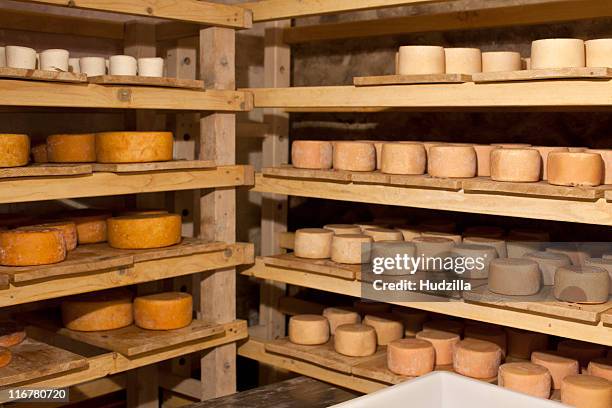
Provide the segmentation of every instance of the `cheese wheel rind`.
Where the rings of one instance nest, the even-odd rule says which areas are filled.
[[[430,147],[428,155],[428,174],[433,177],[448,178],[470,178],[475,176],[477,171],[477,161],[476,152],[472,146],[458,145],[435,145]]]
[[[481,50],[477,48],[444,48],[445,56],[445,66],[446,73],[461,74],[469,74],[482,72],[482,61]]]
[[[330,169],[332,166],[333,150],[332,143],[325,141],[303,140],[297,140],[292,143],[291,158],[293,166],[297,168],[310,169]]]
[[[488,287],[491,292],[506,295],[533,295],[540,291],[542,283],[542,275],[536,262],[529,259],[519,258],[498,258],[492,260],[489,265],[489,274]]]
[[[579,408],[609,408],[612,400],[612,382],[603,378],[587,375],[572,375],[564,378],[561,388],[561,402],[565,404]]]
[[[456,345],[461,339],[459,335],[454,333],[441,331],[433,329],[427,329],[416,334],[416,338],[430,342],[434,348],[435,352],[435,365],[439,366],[444,365],[451,365],[453,362],[453,351]]]
[[[0,133],[0,167],[16,167],[28,165],[30,154],[30,140],[28,135],[22,134],[8,134]]]
[[[64,240],[66,249],[68,251],[72,251],[77,247],[78,241],[78,235],[76,226],[75,222],[67,221],[65,222],[51,222],[42,224],[38,224],[32,225],[32,227],[39,228],[47,229],[48,228],[52,229],[56,229],[60,231]],[[23,229],[24,227],[18,228]]]
[[[108,240],[109,245],[114,248],[125,249],[137,249],[158,248],[165,247],[177,244],[181,241],[181,216],[177,214],[147,214],[143,215],[112,217],[107,220]]]
[[[387,174],[414,175],[425,174],[427,159],[426,151],[422,144],[414,143],[383,143],[381,151],[381,172]]]
[[[580,265],[558,267],[555,274],[553,294],[556,299],[563,301],[577,303],[605,303],[608,299],[610,291],[610,277],[607,271],[602,268]]]
[[[112,330],[128,326],[133,323],[133,309],[132,296],[130,292],[124,289],[110,290],[85,294],[63,300],[61,304],[62,318],[64,326],[69,329],[79,331],[95,331]]]
[[[49,161],[48,159],[47,148],[46,144],[40,144],[31,148],[31,152],[33,161],[35,163],[48,163]]]
[[[435,363],[435,350],[431,343],[424,340],[411,338],[409,339],[398,339],[389,343],[387,347],[387,366],[389,370],[399,375],[412,376],[419,376],[427,373],[433,371]]]
[[[505,388],[531,395],[535,397],[548,399],[551,391],[551,376],[546,368],[529,362],[516,362],[503,364],[499,367],[498,380],[498,385]]]
[[[304,345],[317,345],[326,343],[329,339],[330,333],[330,328],[329,323],[326,317],[320,315],[306,314],[301,315],[295,315],[290,318],[288,327],[289,339],[292,343]]]
[[[443,47],[437,46],[415,45],[399,47],[397,70],[397,74],[402,75],[442,74],[446,72],[445,67],[445,51]]]
[[[514,182],[535,182],[540,179],[541,167],[541,158],[540,154],[537,150],[529,148],[499,148],[491,151],[491,179],[495,181]]]
[[[557,38],[555,39],[544,39],[533,41],[531,47],[531,69],[563,68],[576,67],[585,67],[585,48],[584,41],[580,39],[566,38]]]
[[[325,259],[331,257],[332,247],[332,240],[334,236],[334,232],[330,230],[321,228],[304,228],[296,230],[294,242],[294,255],[301,258],[316,259]]]
[[[394,340],[401,339],[404,334],[403,326],[402,323],[394,319],[393,315],[366,315],[363,320],[364,325],[372,326],[376,330],[377,345],[387,345]]]
[[[612,382],[612,360],[608,358],[601,358],[599,359],[595,359],[589,362],[587,369],[587,373],[590,375],[599,377],[604,378]]]
[[[339,234],[333,236],[331,246],[331,260],[335,262],[347,264],[359,264],[368,263],[370,260],[370,246],[373,241],[371,237],[364,234]]]
[[[553,152],[548,155],[547,169],[548,184],[567,186],[599,186],[604,180],[605,172],[603,159],[601,155],[597,153],[579,152]]]
[[[363,357],[372,355],[376,352],[377,346],[377,341],[376,332],[373,327],[362,324],[346,324],[337,327],[335,332],[334,341],[334,347],[335,351],[343,355],[355,357]]]
[[[594,39],[585,41],[586,67],[612,67],[612,39],[608,38],[602,38],[600,39]]]
[[[554,279],[557,269],[562,266],[570,266],[572,263],[569,257],[562,253],[557,253],[549,251],[537,251],[533,252],[527,253],[522,257],[532,260],[536,262],[542,274],[543,281],[543,285],[550,286],[554,284]]]
[[[173,159],[173,134],[170,132],[105,132],[96,134],[95,143],[97,161],[101,163],[141,163],[146,162],[169,161]]]
[[[338,170],[359,171],[372,171],[376,169],[376,152],[374,144],[369,142],[338,141],[334,143],[333,152],[333,168]]]
[[[362,231],[360,227],[352,224],[327,224],[322,227],[332,231],[337,235],[346,234],[361,234]]]
[[[7,348],[2,347],[1,349],[0,347],[0,368],[6,366],[10,363],[12,359],[12,355],[11,351]]]
[[[520,53],[509,51],[496,51],[492,52],[482,52],[482,72],[499,72],[516,71],[521,70],[521,58]]]
[[[458,373],[472,378],[485,379],[496,377],[498,372],[502,357],[502,351],[499,346],[491,342],[474,339],[467,339],[458,343],[454,349],[453,358],[453,369]]]
[[[66,245],[61,231],[54,228],[24,227],[16,230],[0,231],[0,264],[7,266],[31,266],[51,264],[57,263],[63,261],[66,257]]]
[[[15,322],[11,321],[5,322],[0,322],[0,348],[12,347],[16,345],[21,343],[26,337],[26,333],[23,327]]]
[[[191,324],[193,311],[193,301],[191,295],[183,292],[164,292],[155,294],[137,297],[134,300],[134,322],[139,327],[150,330],[172,330],[182,328]]]
[[[48,136],[46,141],[48,161],[54,163],[83,163],[96,161],[95,134],[90,133],[88,134],[56,134]]]
[[[329,324],[330,334],[334,335],[337,327],[346,324],[359,324],[361,321],[361,317],[357,312],[343,308],[333,307],[324,308],[323,315],[328,320]]]
[[[531,362],[542,366],[548,369],[551,375],[553,389],[560,389],[564,378],[569,375],[575,375],[579,373],[579,364],[577,360],[572,359],[555,354],[552,352],[534,351],[531,355]]]

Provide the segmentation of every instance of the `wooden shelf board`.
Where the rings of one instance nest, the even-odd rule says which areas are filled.
[[[92,165],[93,171],[98,172],[128,173],[137,172],[158,171],[181,170],[201,169],[214,168],[216,164],[212,161],[208,160],[172,160],[172,161],[141,163],[93,163]]]
[[[369,86],[392,85],[430,84],[441,83],[463,83],[472,81],[472,75],[462,74],[425,74],[423,75],[393,75],[375,76],[353,77],[353,84],[356,86]]]
[[[551,185],[545,181],[541,181],[532,183],[506,182],[493,181],[489,178],[481,177],[463,180],[462,187],[466,192],[488,192],[498,194],[508,194],[546,198],[571,199],[594,201],[604,197],[604,194],[608,191],[612,191],[612,185],[605,185],[594,187],[574,187]]]
[[[313,273],[317,273],[325,275],[332,276],[349,280],[355,280],[360,273],[361,265],[357,265],[339,264],[330,260],[325,259],[321,260],[308,259],[308,260],[296,257],[292,254],[283,254],[281,255],[261,257],[262,261],[267,265],[271,265],[284,268],[293,269],[303,269]]]
[[[601,319],[604,324],[604,325],[611,326],[612,326],[612,308],[601,314]]]
[[[603,79],[608,79],[612,78],[612,69],[608,68],[596,68],[580,67],[578,68],[537,69],[514,71],[478,73],[472,75],[473,81],[477,83],[496,82],[519,81],[548,80],[573,79],[588,79],[592,80]]]
[[[40,81],[57,82],[80,83],[87,82],[87,76],[84,74],[76,74],[71,72],[57,71],[51,71],[35,69],[28,69],[4,67],[0,67],[0,78],[18,79],[23,80]]]
[[[87,77],[87,82],[95,84],[110,85],[125,85],[144,86],[191,89],[200,90],[204,90],[204,82],[200,80],[175,78],[169,77],[149,77],[126,75],[103,75],[97,76]]]
[[[44,164],[30,164],[26,166],[0,169],[0,179],[9,178],[32,177],[49,177],[66,176],[87,175],[92,173],[92,164],[58,164],[46,163]]]

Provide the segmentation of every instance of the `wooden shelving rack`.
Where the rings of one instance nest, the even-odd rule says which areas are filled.
[[[162,207],[186,215],[183,226],[185,238],[180,245],[153,251],[120,251],[103,244],[81,246],[60,264],[36,268],[0,268],[0,307],[14,315],[55,304],[54,299],[69,295],[143,283],[156,290],[183,290],[193,293],[197,318],[191,326],[201,335],[194,338],[195,331],[170,339],[162,332],[148,335],[145,349],[116,334],[112,341],[101,342],[74,336],[42,317],[41,321],[25,319],[30,342],[46,350],[45,359],[59,349],[58,358],[66,358],[71,364],[56,362],[53,369],[30,362],[34,368],[14,373],[14,381],[0,381],[3,387],[72,387],[73,402],[127,388],[128,407],[160,407],[160,388],[198,400],[230,394],[236,390],[236,342],[248,336],[246,322],[235,319],[235,267],[254,263],[253,244],[235,242],[235,187],[253,185],[254,175],[252,166],[235,164],[235,113],[252,110],[252,94],[235,89],[235,30],[252,27],[252,13],[242,7],[191,0],[178,2],[122,1],[48,1],[32,2],[157,18],[153,20],[97,19],[59,13],[45,8],[41,11],[3,10],[0,25],[4,29],[90,37],[118,42],[126,54],[144,58],[165,51],[168,76],[203,81],[204,89],[192,89],[0,79],[0,104],[6,112],[66,112],[73,109],[82,112],[123,112],[137,130],[153,130],[156,110],[172,118],[176,159],[207,161],[210,165],[191,168],[144,169],[132,172],[96,170],[95,166],[81,166],[72,173],[32,177],[0,176],[2,204],[26,203],[48,200],[135,195],[130,204]],[[188,42],[160,36],[161,28],[186,26],[195,27],[194,35],[200,40]],[[197,380],[190,375],[198,365],[201,373]],[[188,355],[196,357],[182,360],[174,359]],[[37,306],[28,304],[45,300]]]
[[[361,297],[361,279],[347,269],[311,262],[293,262],[291,255],[281,256],[286,244],[287,195],[337,200],[582,223],[612,226],[612,192],[605,187],[597,191],[554,191],[543,185],[528,191],[514,191],[512,185],[501,186],[482,180],[464,180],[453,186],[432,185],[431,180],[392,178],[378,173],[360,174],[338,174],[343,172],[311,172],[288,168],[288,113],[293,112],[333,112],[434,111],[519,111],[530,109],[553,111],[578,110],[610,110],[612,106],[612,83],[608,80],[566,80],[476,84],[472,82],[453,84],[428,84],[401,86],[328,86],[292,87],[287,73],[290,69],[291,45],[310,42],[418,33],[550,23],[612,16],[612,5],[596,1],[552,1],[523,5],[504,5],[499,3],[480,10],[459,10],[447,13],[322,24],[292,26],[291,19],[315,15],[428,3],[428,1],[316,1],[316,5],[305,1],[268,0],[245,5],[253,12],[253,21],[267,21],[265,58],[266,88],[253,88],[254,107],[270,111],[270,134],[264,145],[264,169],[256,175],[254,189],[264,194],[262,226],[262,254],[245,274],[261,279],[260,325],[250,328],[251,338],[239,347],[239,354],[268,365],[292,371],[365,393],[372,392],[387,386],[388,382],[331,369],[308,359],[293,358],[266,350],[271,341],[285,336],[286,310],[281,303],[287,298],[287,284],[356,297]],[[428,294],[421,294],[422,299],[396,304],[448,315],[492,323],[612,346],[611,303],[597,309],[579,308],[580,318],[557,304],[543,312],[527,302],[519,307],[478,302],[467,299],[437,299]],[[302,305],[305,310],[318,310],[314,305]]]

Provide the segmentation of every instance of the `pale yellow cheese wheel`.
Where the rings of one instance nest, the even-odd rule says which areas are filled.
[[[561,402],[565,404],[579,408],[610,408],[612,397],[612,382],[603,378],[587,375],[573,375],[564,378],[561,388]]]
[[[134,300],[134,322],[139,327],[150,330],[172,330],[182,328],[187,326],[192,323],[193,307],[193,300],[191,294],[180,292],[165,292],[149,295],[136,297]]]
[[[603,159],[598,153],[576,152],[553,152],[548,155],[547,172],[548,180],[548,184],[570,186],[596,186],[601,184],[604,180],[605,172]]]
[[[534,351],[531,355],[531,362],[544,367],[550,372],[552,379],[552,385],[553,389],[560,389],[563,379],[569,375],[575,375],[579,373],[579,364],[577,360],[558,355],[554,352],[550,351]]]
[[[97,161],[101,163],[136,163],[166,161],[172,160],[173,156],[173,134],[170,132],[105,132],[96,134],[95,144]]]
[[[437,145],[430,147],[428,158],[428,174],[433,177],[450,178],[468,178],[476,176],[477,164],[476,152],[472,146],[454,145]]]
[[[394,318],[391,314],[381,314],[377,315],[366,315],[363,320],[363,324],[374,327],[376,332],[377,344],[380,345],[387,345],[391,342],[397,339],[403,338],[404,332],[402,323]]]
[[[467,339],[460,342],[455,346],[453,356],[453,369],[459,374],[478,379],[489,379],[497,376],[502,357],[502,351],[499,346],[491,342],[474,339]]]
[[[31,148],[32,158],[34,163],[48,163],[47,145],[45,144],[40,144]]]
[[[513,357],[527,360],[531,358],[531,354],[535,351],[542,351],[547,350],[548,344],[548,335],[541,333],[534,332],[508,327],[505,328],[507,341],[507,355]]]
[[[530,259],[538,263],[539,268],[542,273],[543,285],[550,286],[554,284],[554,278],[557,268],[564,266],[568,266],[572,264],[570,258],[566,255],[562,253],[558,253],[547,251],[535,251],[537,252],[526,253],[523,257]]]
[[[294,255],[301,258],[318,259],[331,258],[332,246],[332,240],[334,236],[334,232],[330,230],[321,228],[305,228],[296,230],[294,242]]]
[[[377,341],[376,332],[373,327],[362,324],[346,324],[337,327],[335,332],[334,341],[334,347],[335,351],[343,355],[355,357],[363,357],[372,355],[376,352],[377,346]]]
[[[556,270],[553,294],[556,299],[567,302],[580,303],[605,303],[608,299],[610,291],[610,277],[607,271],[601,268],[583,265],[562,266]]]
[[[509,51],[495,51],[491,52],[482,52],[482,72],[498,72],[517,71],[522,69],[522,66],[520,53]]]
[[[472,244],[489,246],[495,249],[497,254],[497,257],[501,258],[505,258],[508,256],[507,247],[506,241],[501,239],[485,237],[481,236],[464,236],[463,241],[464,244]]]
[[[482,58],[480,49],[474,48],[444,48],[445,56],[445,65],[446,73],[459,74],[469,74],[482,72]]]
[[[335,334],[337,327],[346,324],[359,324],[361,321],[361,317],[357,312],[347,309],[339,307],[329,307],[324,309],[323,316],[328,319],[329,324],[330,334],[333,335]]]
[[[113,330],[131,325],[133,321],[133,306],[131,293],[125,289],[112,289],[106,291],[89,293],[65,299],[61,302],[62,319],[64,326],[69,329],[79,331],[94,331]]]
[[[548,399],[551,392],[551,376],[548,370],[542,366],[527,362],[504,363],[499,367],[498,380],[498,385],[505,388],[540,398]]]
[[[475,151],[477,159],[477,176],[482,177],[490,177],[490,155],[493,150],[497,148],[497,146],[476,144],[472,146]]]
[[[9,266],[31,266],[51,264],[57,263],[63,261],[66,257],[66,244],[62,232],[56,228],[24,227],[19,229],[6,231],[0,231],[0,265]]]
[[[335,235],[346,234],[361,234],[362,229],[358,226],[351,224],[328,224],[323,226],[323,228],[333,231]]]
[[[585,41],[586,62],[586,66],[595,68],[602,67],[612,67],[612,39],[608,38],[603,38],[599,39],[596,39]]]
[[[329,340],[330,332],[330,327],[327,318],[320,315],[305,314],[292,316],[289,321],[288,331],[289,333],[289,339],[292,343],[304,345],[313,345],[324,344]]]
[[[598,154],[602,157],[604,168],[604,177],[603,184],[612,184],[612,149],[587,149],[583,152],[590,153]]]
[[[563,68],[572,67],[584,67],[586,63],[585,56],[585,48],[584,41],[580,39],[564,38],[558,38],[554,39],[544,39],[533,41],[531,47],[531,69]]]
[[[416,338],[428,341],[434,347],[435,353],[435,365],[439,366],[450,365],[453,363],[453,351],[454,349],[461,339],[459,335],[455,333],[444,331],[429,329],[416,333]]]
[[[537,150],[529,148],[501,148],[491,151],[491,179],[495,181],[518,182],[534,182],[539,180],[542,166],[540,154]]]
[[[333,236],[331,244],[331,260],[335,262],[346,264],[357,264],[368,263],[370,260],[370,248],[372,241],[373,243],[372,237],[362,234],[339,234]]]
[[[399,47],[398,59],[397,74],[402,75],[414,75],[441,74],[445,73],[445,52],[444,48],[439,46],[416,45],[404,46]]]
[[[158,248],[165,247],[177,244],[181,241],[181,216],[177,214],[142,214],[144,215],[125,216],[115,217],[107,219],[108,241],[109,245],[114,248],[125,249],[137,249]]]
[[[18,167],[27,165],[29,161],[30,151],[30,140],[28,135],[22,134],[8,134],[0,133],[0,167]]]
[[[333,168],[338,170],[359,171],[372,171],[376,169],[376,151],[374,145],[368,142],[339,141],[334,144],[333,153]]]
[[[415,175],[425,174],[427,160],[426,151],[422,144],[412,143],[385,143],[382,145],[381,172],[388,174]]]
[[[291,156],[291,160],[294,167],[308,169],[330,169],[332,166],[332,160],[333,152],[332,143],[327,141],[301,140],[292,142]]]
[[[54,163],[67,163],[96,162],[95,134],[90,133],[88,134],[56,134],[48,136],[46,141],[48,161]]]
[[[498,258],[491,261],[489,269],[488,289],[495,293],[506,295],[531,295],[539,292],[542,285],[542,275],[536,262],[525,258]]]
[[[540,154],[542,162],[542,166],[541,177],[542,180],[548,180],[547,166],[548,160],[548,155],[552,152],[569,152],[569,149],[566,147],[562,147],[540,146],[534,146],[533,148],[537,150]]]
[[[393,229],[385,228],[368,228],[363,231],[363,234],[370,236],[375,242],[380,241],[403,241],[403,236],[401,232]]]
[[[435,362],[435,350],[432,344],[424,340],[411,338],[409,339],[398,339],[389,343],[387,347],[387,367],[394,373],[406,376],[419,376],[433,371]]]

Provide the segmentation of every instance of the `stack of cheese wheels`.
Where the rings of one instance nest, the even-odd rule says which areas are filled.
[[[40,144],[31,148],[32,158],[34,163],[48,163],[47,147],[46,144]]]
[[[531,48],[531,69],[567,68],[572,67],[584,67],[586,62],[585,59],[585,48],[584,41],[580,39],[562,38],[556,39],[544,39],[533,41]]]
[[[352,310],[339,307],[329,307],[324,309],[323,316],[328,320],[330,332],[331,335],[335,335],[336,328],[342,325],[349,324],[358,324],[361,322],[361,318],[359,314]]]
[[[609,408],[612,400],[612,382],[603,378],[587,375],[572,375],[564,378],[561,388],[561,403],[569,405],[578,408]]]
[[[570,339],[566,339],[559,342],[557,346],[557,352],[561,355],[570,358],[578,360],[581,367],[587,367],[589,362],[594,359],[604,357],[606,354],[606,347],[598,344],[589,343]]]
[[[464,330],[464,326],[463,322],[457,320],[443,319],[437,319],[435,320],[428,321],[423,324],[423,330],[435,330],[453,333],[460,335],[462,335]]]
[[[612,184],[612,149],[589,149],[585,150],[586,153],[599,154],[602,158],[604,168],[604,175],[603,184],[607,185]]]
[[[501,239],[493,238],[478,236],[464,236],[463,241],[464,244],[471,244],[488,246],[494,248],[496,251],[497,257],[504,258],[508,256],[507,252],[507,248],[506,241]]]
[[[404,334],[403,326],[401,322],[395,319],[395,317],[391,314],[379,314],[377,315],[366,315],[363,321],[363,324],[373,327],[376,331],[377,343],[379,345],[387,345],[394,340],[401,339]]]
[[[82,331],[95,331],[112,330],[128,326],[133,323],[133,306],[131,293],[125,289],[114,289],[105,291],[85,294],[72,297],[62,301],[61,306],[62,318],[64,326],[71,330]]]
[[[57,263],[63,261],[66,257],[66,244],[62,232],[56,228],[28,227],[25,227],[14,230],[4,231],[0,231],[0,264],[6,266],[31,266],[51,264]]]
[[[425,149],[422,144],[416,143],[385,143],[382,145],[381,162],[381,172],[386,174],[417,175],[424,174],[426,170],[427,157]]]
[[[41,224],[34,225],[33,227],[45,229],[56,229],[60,231],[65,244],[66,250],[70,251],[74,250],[77,246],[78,242],[77,230],[75,222],[70,221],[66,221],[64,222],[53,222]],[[20,230],[26,229],[31,227],[21,227]]]
[[[4,134],[0,133],[0,167],[18,167],[27,165],[29,161],[30,151],[30,140],[28,136],[24,134]]]
[[[370,246],[373,241],[370,236],[362,234],[341,234],[332,236],[331,251],[331,260],[335,262],[346,264],[362,264],[370,262]]]
[[[409,259],[415,258],[416,252],[416,248],[413,243],[401,241],[379,241],[372,244],[371,255],[372,262],[380,262],[384,267],[383,275],[406,275],[412,272],[411,264]],[[395,261],[398,256],[401,261],[399,265],[395,262],[393,262],[393,266],[387,267],[385,263],[385,259],[391,259]],[[408,267],[404,269],[404,260],[406,260]]]
[[[376,169],[376,153],[374,145],[368,142],[340,141],[334,143],[333,154],[333,168],[338,170],[359,171],[372,171]]]
[[[323,228],[333,231],[335,235],[348,234],[361,234],[361,228],[355,225],[349,224],[328,224],[323,226]]]
[[[596,39],[585,41],[585,54],[586,66],[595,68],[606,67],[612,67],[612,39],[608,38],[604,38],[600,39]]]
[[[403,46],[399,47],[397,70],[398,75],[416,75],[443,74],[446,72],[445,67],[445,51],[443,47],[437,46],[425,46],[419,45],[417,46]]]
[[[595,359],[589,362],[587,369],[587,373],[590,375],[599,377],[604,378],[612,382],[612,361],[608,358],[598,358],[600,359]]]
[[[97,161],[101,163],[136,163],[166,161],[172,160],[173,156],[173,134],[170,132],[105,132],[96,134],[95,145]]]
[[[427,312],[415,309],[408,308],[402,307],[393,307],[392,314],[400,321],[401,321],[404,327],[404,335],[407,337],[414,337],[418,332],[422,330],[423,323],[427,320],[428,316]]]
[[[334,232],[328,229],[318,228],[304,228],[296,230],[294,242],[294,253],[297,257],[313,259],[325,259],[331,257],[332,247],[332,240],[334,236]]]
[[[324,141],[304,140],[300,140],[292,142],[291,157],[293,166],[297,168],[312,169],[330,169],[332,165],[333,148],[331,142]]]
[[[541,159],[540,154],[537,150],[529,148],[499,148],[492,151],[491,156],[491,179],[495,181],[518,182],[534,182],[540,180],[541,166]]]
[[[476,152],[472,146],[458,145],[446,144],[448,145],[434,145],[429,149],[428,160],[428,174],[433,177],[448,178],[468,178],[476,176],[477,164]]]
[[[292,343],[304,345],[317,345],[326,343],[329,339],[330,333],[330,327],[327,318],[321,315],[307,314],[292,316],[289,321],[289,339]]]
[[[486,324],[478,322],[478,323],[467,325],[464,331],[464,339],[476,339],[491,342],[498,345],[502,351],[503,355],[505,356],[507,348],[506,332],[502,328],[490,324]]]
[[[465,339],[455,345],[453,356],[453,369],[458,373],[470,377],[480,379],[490,379],[497,376],[498,371],[502,358],[502,351],[499,346],[493,343],[486,341],[474,339]]]
[[[454,349],[461,339],[458,334],[446,331],[427,329],[416,334],[416,338],[427,341],[434,347],[435,353],[435,366],[445,366],[453,364],[453,351]]]
[[[546,252],[555,254],[564,255],[569,259],[572,265],[584,265],[589,258],[590,258],[590,254],[581,248],[576,245],[568,244],[557,244],[546,248]]]
[[[12,347],[21,343],[26,337],[26,333],[23,326],[20,325],[13,321],[4,321],[0,323],[0,347],[6,348],[8,347]]]
[[[181,241],[181,216],[177,214],[144,214],[140,215],[112,217],[107,220],[108,238],[109,245],[114,248],[125,249],[137,249],[158,248],[165,247],[177,244]]]
[[[579,373],[579,364],[577,360],[561,356],[549,351],[545,352],[535,351],[531,355],[531,362],[544,367],[550,372],[552,380],[552,388],[556,390],[560,389],[564,378],[570,375],[575,375]]]
[[[401,232],[404,240],[407,241],[411,241],[415,238],[421,236],[422,232],[420,228],[419,227],[409,226],[397,226],[399,227],[395,227],[395,229]]]
[[[58,134],[47,136],[46,147],[48,161],[54,163],[65,163],[96,162],[95,134],[90,133],[88,134]]]
[[[585,265],[587,266],[600,268],[605,270],[609,273],[611,283],[610,284],[610,294],[612,294],[612,259],[598,258],[590,258],[585,261]]]
[[[552,382],[550,373],[545,367],[527,362],[505,363],[499,367],[498,378],[498,384],[499,386],[540,398],[548,399],[550,395]]]
[[[343,355],[354,357],[363,357],[372,355],[376,352],[377,346],[377,339],[375,330],[373,327],[363,324],[344,324],[336,328],[334,339],[334,347],[335,351]]]
[[[542,275],[536,262],[532,260],[523,258],[498,258],[491,261],[489,268],[488,289],[495,293],[506,295],[533,295],[540,291],[542,284]]]
[[[553,152],[548,155],[547,170],[548,184],[568,186],[596,186],[601,184],[604,180],[604,164],[601,155],[596,153],[580,152]]]
[[[443,259],[451,254],[450,253],[455,244],[453,240],[441,237],[425,237],[421,236],[414,239],[413,242],[416,248],[416,256],[419,257],[418,270],[427,271],[439,271],[443,270]]]
[[[353,302],[353,306],[361,315],[374,314],[386,313],[390,312],[391,308],[389,304],[381,302],[372,301],[366,300],[358,300]]]
[[[435,350],[431,343],[425,340],[412,339],[398,339],[389,343],[387,349],[387,367],[394,373],[406,376],[419,376],[433,371],[435,364]]]
[[[485,145],[475,144],[471,147],[473,147],[475,151],[477,159],[477,176],[482,177],[490,177],[490,158],[491,152],[497,147],[490,145]]]
[[[375,242],[380,241],[403,241],[403,236],[401,232],[394,229],[384,228],[379,228],[373,227],[375,228],[367,228],[363,230],[363,234],[370,236]]]
[[[480,49],[474,48],[444,48],[445,56],[445,66],[446,73],[453,74],[469,74],[482,72],[482,58]]]
[[[497,238],[502,238],[505,234],[504,228],[493,226],[472,226],[474,227],[469,227],[465,229],[463,234],[467,237],[476,237]]]
[[[109,212],[91,209],[82,209],[58,214],[56,218],[68,220],[74,222],[76,225],[77,230],[78,244],[85,244],[98,243],[107,241],[107,224],[106,220],[112,216]]]
[[[490,246],[466,243],[456,244],[451,250],[451,257],[464,259],[461,263],[463,266],[464,272],[460,275],[467,279],[487,279],[489,272],[489,265],[491,261],[497,257],[497,253],[496,249]],[[455,272],[459,272],[456,267]]]
[[[608,299],[610,291],[610,278],[607,271],[601,268],[579,265],[559,267],[556,271],[554,282],[554,288],[553,293],[555,298],[562,301],[577,303],[605,303]]]
[[[521,70],[522,66],[520,53],[509,51],[497,51],[493,52],[482,52],[482,72],[493,72],[516,71]]]
[[[421,233],[421,237],[439,237],[446,238],[451,240],[456,244],[460,244],[462,241],[462,236],[459,234],[448,233],[444,232],[430,231],[424,231]]]
[[[165,292],[137,297],[134,300],[134,322],[139,327],[150,330],[172,330],[182,328],[188,326],[192,321],[193,300],[191,294],[180,292]]]
[[[561,147],[539,146],[532,147],[539,152],[541,159],[542,163],[541,180],[548,180],[548,174],[547,170],[548,162],[548,155],[553,152],[569,152],[569,149],[566,147]]]
[[[571,265],[571,260],[567,255],[560,253],[556,253],[548,251],[538,251],[525,254],[524,257],[534,261],[537,263],[542,274],[543,285],[548,286],[553,285],[556,271],[559,267]]]
[[[507,341],[507,355],[512,357],[529,360],[534,351],[542,351],[547,350],[548,344],[548,336],[545,334],[513,328],[505,328]]]

